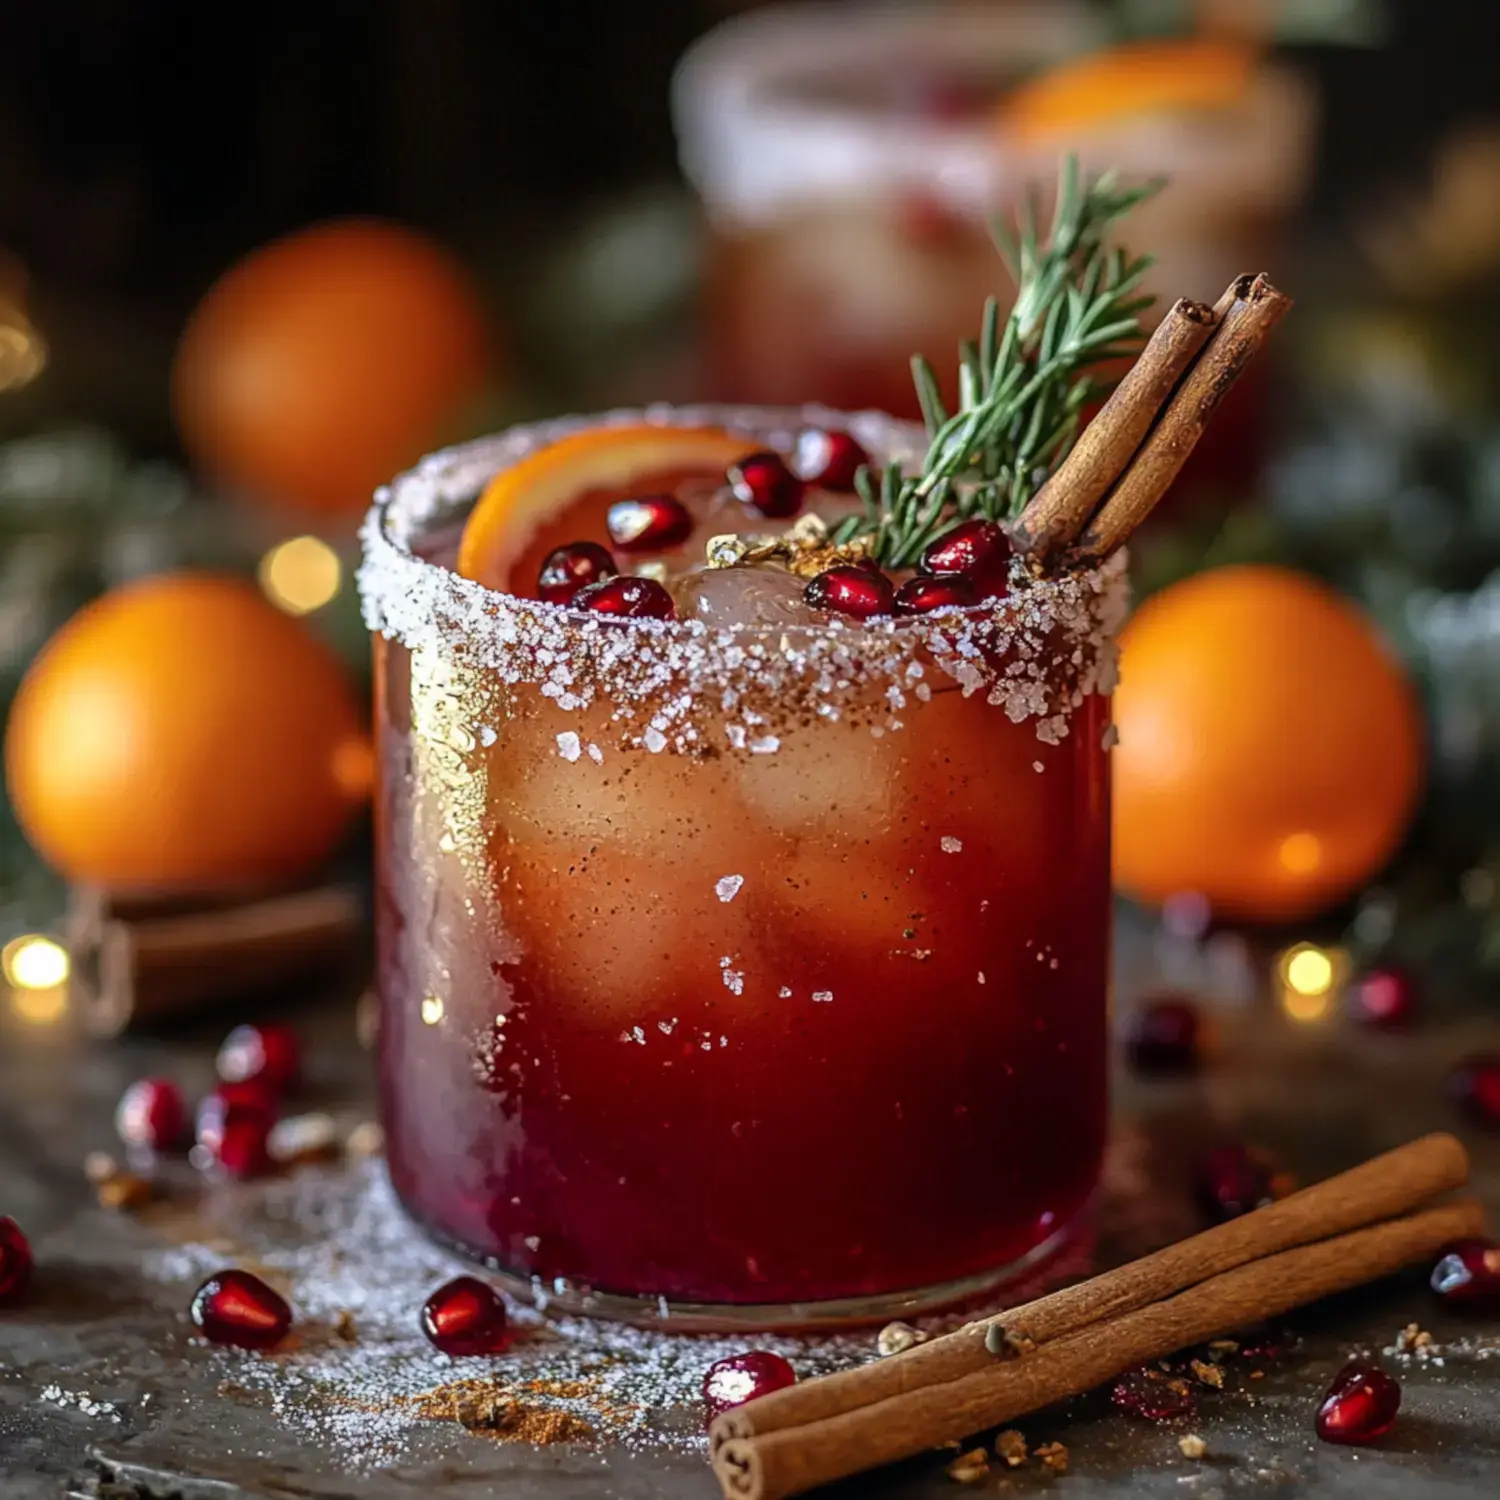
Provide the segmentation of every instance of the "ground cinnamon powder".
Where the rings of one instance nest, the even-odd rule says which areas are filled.
[[[587,1382],[546,1380],[511,1384],[487,1378],[471,1378],[451,1382],[414,1396],[398,1398],[397,1403],[422,1420],[453,1421],[474,1433],[504,1442],[524,1442],[542,1446],[590,1441],[598,1435],[592,1425],[576,1414],[525,1400],[527,1395],[586,1401],[594,1393]]]

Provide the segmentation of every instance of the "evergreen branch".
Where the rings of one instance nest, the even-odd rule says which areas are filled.
[[[1103,362],[1134,357],[1145,342],[1140,318],[1154,299],[1137,291],[1151,263],[1105,243],[1116,222],[1160,187],[1159,183],[1121,189],[1113,172],[1087,183],[1071,155],[1062,166],[1052,219],[1044,241],[1038,236],[1036,195],[1023,198],[1013,230],[998,222],[991,227],[997,251],[1017,282],[1016,298],[1003,322],[993,297],[985,305],[979,338],[959,347],[958,409],[949,413],[930,362],[918,355],[911,360],[914,382],[929,441],[920,473],[909,476],[895,463],[878,476],[863,469],[857,483],[865,513],[842,523],[836,534],[842,540],[868,536],[880,561],[890,567],[913,566],[931,540],[956,522],[976,516],[1004,522],[1019,512],[1047,471],[1065,457],[1078,433],[1083,408],[1109,386],[1097,373]]]

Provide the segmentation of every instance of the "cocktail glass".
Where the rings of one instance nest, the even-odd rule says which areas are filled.
[[[1112,635],[1124,610],[1123,562],[1035,581],[1017,565],[1000,601],[916,619],[775,625],[601,617],[484,588],[452,571],[455,536],[476,495],[496,472],[581,427],[636,422],[729,428],[757,446],[788,450],[804,425],[849,430],[876,459],[921,455],[921,430],[873,413],[695,407],[544,422],[432,456],[381,494],[366,524],[361,588],[377,655],[380,1082],[391,1182],[424,1227],[543,1303],[678,1327],[767,1327],[884,1319],[982,1294],[1054,1253],[1082,1224],[1098,1177],[1106,1123],[1106,976],[1109,943],[1108,762]]]

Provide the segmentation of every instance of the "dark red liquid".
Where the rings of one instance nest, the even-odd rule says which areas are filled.
[[[503,1270],[613,1292],[717,1303],[788,1303],[934,1286],[1001,1268],[1061,1233],[1086,1205],[1097,1177],[1105,1130],[1108,901],[1106,701],[1087,698],[1059,745],[950,685],[910,707],[907,728],[878,739],[857,723],[784,725],[778,754],[693,757],[616,746],[605,707],[565,714],[531,687],[508,687],[448,659],[378,640],[380,1067],[390,1173],[404,1204],[438,1235]],[[601,747],[602,760],[559,761],[556,736],[568,730]]]

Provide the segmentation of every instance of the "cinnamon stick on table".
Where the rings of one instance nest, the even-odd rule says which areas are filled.
[[[1481,1232],[1485,1218],[1478,1202],[1461,1201],[1274,1254],[1208,1279],[1176,1295],[1079,1330],[1010,1359],[992,1359],[990,1367],[796,1428],[723,1442],[714,1456],[714,1470],[729,1500],[775,1500],[930,1449],[1083,1392],[1136,1365],[1387,1274],[1432,1255],[1453,1240]]]
[[[97,1036],[114,1036],[133,1025],[146,1024],[334,970],[357,954],[363,929],[362,905],[357,890],[331,883],[290,892],[212,902],[174,902],[120,898],[90,888],[75,893],[68,924],[68,942],[73,962],[73,990],[85,1028]]]
[[[1058,560],[1095,561],[1119,546],[1169,489],[1222,401],[1268,333],[1292,305],[1263,275],[1237,277],[1213,308],[1181,300],[1172,307],[1137,360],[1062,464],[1031,500],[1010,530],[1015,548],[1040,572]]]
[[[992,1329],[1000,1328],[1014,1346],[1039,1345],[1128,1312],[1266,1256],[1405,1213],[1464,1183],[1470,1166],[1464,1145],[1450,1134],[1434,1132],[1250,1213],[1216,1226],[1128,1264],[892,1356],[854,1369],[788,1387],[725,1413],[712,1424],[711,1445],[799,1426],[993,1366],[994,1358],[986,1346]]]

